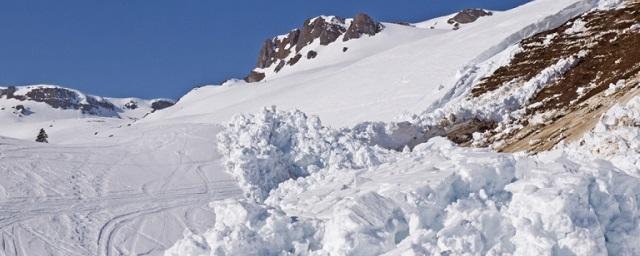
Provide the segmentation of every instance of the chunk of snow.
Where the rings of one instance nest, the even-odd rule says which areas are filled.
[[[378,165],[388,151],[376,146],[371,146],[353,137],[349,131],[336,130],[323,126],[318,118],[313,116],[309,117],[300,111],[278,111],[273,107],[264,110],[254,115],[238,115],[226,126],[224,131],[218,134],[218,146],[220,151],[226,159],[226,168],[238,181],[249,197],[259,201],[264,200],[272,189],[282,182],[291,179],[308,176],[322,168],[332,168],[336,169],[347,168],[355,169]]]
[[[581,19],[574,20],[572,26],[564,31],[565,34],[577,34],[586,31],[586,23],[585,21]]]
[[[620,80],[614,84],[613,83],[609,85],[609,86],[606,91],[605,89],[604,95],[607,96],[613,95],[615,93],[626,86],[626,81],[624,80]]]

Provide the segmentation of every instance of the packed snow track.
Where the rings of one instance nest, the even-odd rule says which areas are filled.
[[[215,149],[215,125],[156,125],[140,129],[134,127],[101,141],[79,145],[44,145],[10,139],[0,138],[0,190],[0,255],[159,255],[181,237],[185,229],[200,232],[213,224],[209,202],[221,199],[241,197],[241,192],[232,178],[224,172]]]

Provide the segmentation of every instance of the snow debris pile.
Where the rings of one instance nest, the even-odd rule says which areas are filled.
[[[219,149],[225,157],[227,170],[237,179],[249,198],[259,201],[264,200],[272,189],[282,182],[288,180],[307,176],[318,171],[323,168],[334,169],[359,169],[379,165],[390,152],[378,146],[371,146],[355,138],[349,130],[336,130],[323,126],[318,117],[310,117],[299,111],[277,111],[273,106],[253,115],[238,115],[227,125],[225,130],[218,135]]]
[[[460,148],[444,138],[436,137],[401,154],[388,154],[384,164],[366,165],[371,162],[342,161],[344,169],[335,169],[329,164],[295,165],[293,159],[301,152],[313,152],[300,150],[303,138],[314,134],[333,135],[344,140],[332,144],[344,146],[348,134],[322,127],[315,118],[307,118],[302,112],[283,112],[267,109],[250,121],[242,117],[236,118],[230,127],[244,124],[243,129],[253,132],[226,133],[226,137],[260,137],[264,145],[271,145],[271,151],[260,151],[256,148],[247,147],[252,153],[250,160],[255,161],[259,152],[274,154],[282,166],[296,166],[293,170],[301,166],[315,166],[308,176],[302,176],[282,182],[271,182],[273,190],[263,203],[242,200],[212,203],[216,216],[216,226],[202,234],[188,234],[168,251],[165,255],[237,255],[255,254],[280,255],[378,255],[382,254],[433,255],[551,255],[562,253],[573,255],[635,255],[640,253],[640,247],[636,241],[640,234],[640,179],[630,176],[607,160],[581,161],[562,151],[545,152],[535,156],[495,153],[485,149]],[[252,163],[253,169],[232,169],[252,178],[248,171],[257,171],[260,164]],[[348,144],[365,148],[369,147],[355,139]],[[312,159],[319,162],[329,159],[324,156]],[[348,166],[369,166],[365,169],[352,169]],[[254,139],[233,139],[247,143]],[[288,126],[296,122],[300,130]],[[336,140],[325,135],[322,140]],[[260,179],[272,178],[280,176],[267,176]]]
[[[165,255],[170,256],[199,255],[281,255],[287,252],[302,252],[316,249],[319,245],[318,229],[313,221],[299,221],[292,217],[286,216],[284,212],[276,209],[243,201],[226,200],[212,203],[210,207],[214,209],[216,221],[215,226],[204,234],[199,235],[187,232],[184,239],[175,244],[170,250],[166,251]]]
[[[559,59],[557,63],[546,68],[529,80],[524,82],[516,80],[493,91],[488,92],[476,98],[462,98],[435,110],[426,111],[419,115],[414,116],[412,122],[424,126],[432,126],[439,123],[443,119],[453,115],[460,121],[467,120],[474,118],[479,118],[483,120],[492,120],[498,122],[517,119],[526,113],[525,107],[536,94],[548,85],[553,83],[569,70],[580,62],[588,53],[587,51],[581,51],[577,54],[566,58]],[[505,56],[512,56],[522,49],[516,47],[509,49],[492,59],[481,64],[476,68],[484,71],[480,74],[474,74],[480,77],[485,77],[482,74],[489,74],[496,69],[496,62],[504,62]],[[467,83],[475,84],[479,81],[478,77],[474,77],[472,81],[467,81]],[[465,86],[467,91],[462,94],[469,95],[472,86]],[[460,80],[464,82],[465,78]],[[477,70],[471,72],[479,72]]]
[[[640,177],[640,161],[638,157],[640,153],[640,97],[636,96],[626,103],[617,104],[604,114],[593,130],[585,134],[582,139],[575,143],[562,146],[571,152],[582,153],[581,149],[590,151],[585,154],[584,158],[590,158],[592,155],[609,160],[617,167],[623,170],[627,173],[636,177]]]

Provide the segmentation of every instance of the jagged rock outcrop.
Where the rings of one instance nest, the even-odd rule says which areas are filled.
[[[456,24],[466,24],[474,22],[479,18],[485,16],[492,16],[493,14],[492,12],[481,9],[466,9],[458,13],[453,17],[447,21],[447,23],[455,25]]]
[[[319,17],[305,21],[304,25],[301,31],[300,36],[296,44],[296,51],[300,51],[304,47],[312,43],[315,39],[319,39],[321,45],[327,45],[337,40],[339,36],[346,32],[345,23],[345,19],[340,17],[332,16],[330,17]]]
[[[381,31],[383,28],[382,24],[375,22],[371,17],[363,13],[359,13],[361,14],[356,15],[346,32],[344,38],[343,36],[343,41],[348,41],[352,39],[356,39],[361,37],[363,35],[374,35]]]
[[[172,101],[166,100],[157,100],[153,102],[152,101],[151,107],[153,112],[160,110],[161,110],[172,106],[176,104]]]
[[[335,42],[344,34],[343,41],[347,41],[359,38],[363,35],[374,35],[378,33],[383,29],[383,25],[377,22],[366,14],[361,13],[357,15],[352,19],[346,19],[335,16],[322,16],[306,20],[301,28],[294,29],[286,35],[279,36],[265,41],[260,49],[256,67],[244,80],[249,83],[256,82],[263,80],[266,76],[265,72],[260,69],[267,69],[272,68],[275,73],[279,72],[287,65],[294,65],[306,54],[308,60],[317,57],[317,51],[309,50],[306,53],[302,50],[318,39],[320,46],[325,46]]]
[[[251,83],[258,82],[264,79],[265,78],[265,74],[260,72],[252,71],[251,72],[251,73],[243,79],[248,83]],[[285,64],[281,65],[284,66],[284,65]],[[284,63],[283,61],[282,63]]]

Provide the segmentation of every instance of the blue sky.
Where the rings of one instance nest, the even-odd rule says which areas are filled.
[[[56,84],[74,88],[96,95],[116,97],[132,96],[146,98],[164,97],[177,99],[193,87],[205,84],[215,84],[227,78],[242,77],[254,66],[260,45],[266,38],[283,33],[301,25],[306,18],[327,14],[349,17],[359,12],[366,12],[377,20],[414,22],[454,12],[464,8],[476,7],[499,10],[508,9],[529,1],[526,0],[366,0],[275,1],[255,0],[108,0],[1,0],[0,8],[0,85],[19,85],[39,83]]]

